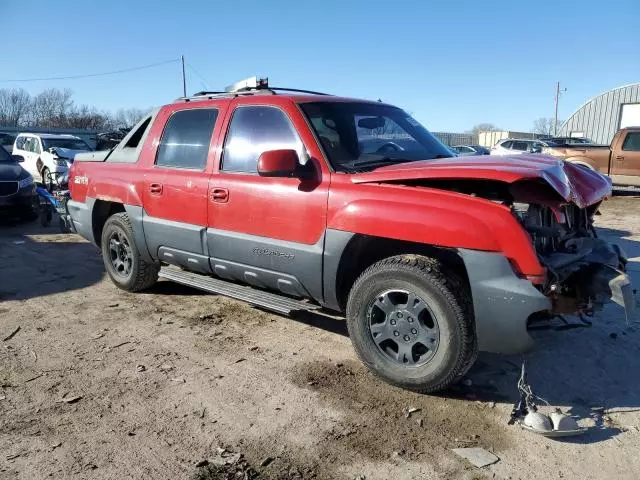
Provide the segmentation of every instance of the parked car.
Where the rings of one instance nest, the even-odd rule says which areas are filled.
[[[58,183],[60,178],[64,178],[68,171],[69,166],[73,161],[76,154],[80,152],[92,151],[89,145],[82,139],[73,135],[20,133],[16,138],[13,148],[13,153],[24,157],[24,167],[35,179],[40,180],[45,187],[51,191]]]
[[[508,155],[528,153],[541,153],[544,148],[552,144],[551,142],[544,142],[539,140],[525,139],[504,139],[497,142],[490,150],[491,155]]]
[[[548,147],[543,150],[545,154],[552,155],[599,172],[610,177],[614,184],[622,186],[640,186],[640,127],[628,127],[617,132],[612,141],[610,146],[604,145],[565,145]]]
[[[585,144],[594,145],[594,142],[588,138],[584,137],[552,137],[551,142],[558,146],[575,145],[583,145]]]
[[[99,151],[104,150],[108,150],[116,146],[126,135],[130,130],[129,128],[121,128],[114,131],[101,133],[97,134],[96,150]]]
[[[16,216],[26,219],[33,219],[37,217],[38,209],[38,200],[35,190],[35,184],[32,176],[19,164],[25,160],[21,157],[7,153],[5,149],[0,148],[0,211],[3,215]]]
[[[1,132],[0,133],[0,146],[5,149],[7,153],[12,154],[13,152],[13,145],[15,140],[15,136],[9,133]]]
[[[269,88],[265,80],[252,79],[223,94],[204,93],[163,106],[142,120],[113,151],[78,154],[70,170],[71,199],[67,204],[75,230],[100,248],[106,271],[117,287],[133,293],[154,285],[159,277],[214,293],[226,295],[282,314],[323,308],[344,314],[355,351],[366,365],[386,381],[410,389],[428,392],[443,389],[463,376],[474,362],[478,351],[519,354],[533,346],[528,326],[561,314],[591,314],[610,299],[632,309],[630,278],[624,273],[626,258],[616,246],[596,237],[592,220],[604,198],[611,194],[611,182],[599,173],[543,156],[455,158],[447,148],[406,112],[389,104]]]
[[[454,151],[460,155],[465,156],[487,155],[491,154],[490,149],[479,145],[459,145],[451,147]]]

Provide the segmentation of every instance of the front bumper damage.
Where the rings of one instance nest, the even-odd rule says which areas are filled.
[[[528,331],[533,321],[552,318],[557,315],[589,314],[600,309],[608,302],[613,302],[623,307],[628,323],[634,307],[633,293],[630,277],[623,271],[626,260],[617,247],[599,239],[584,239],[580,249],[571,258],[561,255],[546,259],[548,269],[555,277],[543,291],[527,280],[517,276],[507,259],[502,254],[464,249],[457,250],[465,265],[472,294],[477,341],[480,351],[505,354],[518,354],[530,350],[535,344]],[[556,268],[549,268],[550,263]]]

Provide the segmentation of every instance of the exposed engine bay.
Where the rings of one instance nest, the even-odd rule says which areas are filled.
[[[625,308],[628,322],[633,306],[633,294],[629,277],[625,274],[627,259],[625,254],[618,246],[598,237],[592,222],[602,201],[582,208],[563,198],[546,183],[539,181],[526,181],[509,184],[502,182],[479,180],[438,180],[418,181],[412,184],[433,187],[484,198],[508,207],[530,236],[540,262],[548,272],[546,282],[539,286],[543,294],[552,300],[553,310],[547,313],[553,316],[562,314],[588,316],[601,309],[605,303],[612,301]]]
[[[597,237],[593,224],[593,218],[600,204],[581,209],[571,203],[553,206],[513,203],[512,210],[530,235],[541,262],[547,270],[547,280],[541,288],[544,294],[553,300],[553,314],[567,314],[580,313],[588,315],[601,309],[604,304],[611,300],[628,309],[632,308],[630,282],[625,272],[627,259],[619,247]]]

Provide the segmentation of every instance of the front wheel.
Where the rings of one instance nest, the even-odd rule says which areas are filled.
[[[385,259],[369,267],[356,281],[350,293],[347,306],[347,324],[352,342],[359,357],[374,373],[390,383],[404,388],[425,393],[434,392],[446,388],[466,373],[475,359],[476,341],[472,325],[473,317],[467,291],[453,276],[447,277],[436,260],[416,255],[402,255]]]
[[[101,248],[104,265],[111,279],[119,288],[131,292],[136,292],[147,288],[154,284],[158,278],[159,265],[147,262],[141,258],[140,253],[135,243],[130,219],[126,213],[117,213],[108,218],[104,226],[101,239]]]
[[[42,170],[41,174],[42,178],[42,183],[44,187],[47,191],[52,192],[54,188],[55,184],[54,183],[53,177],[50,171],[46,166]]]

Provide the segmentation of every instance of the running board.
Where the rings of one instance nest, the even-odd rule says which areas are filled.
[[[207,292],[221,295],[240,300],[259,307],[282,314],[288,315],[294,311],[306,311],[319,309],[319,306],[304,301],[298,300],[285,296],[260,290],[204,275],[189,272],[169,267],[162,267],[159,273],[159,277],[181,284],[196,288]]]

